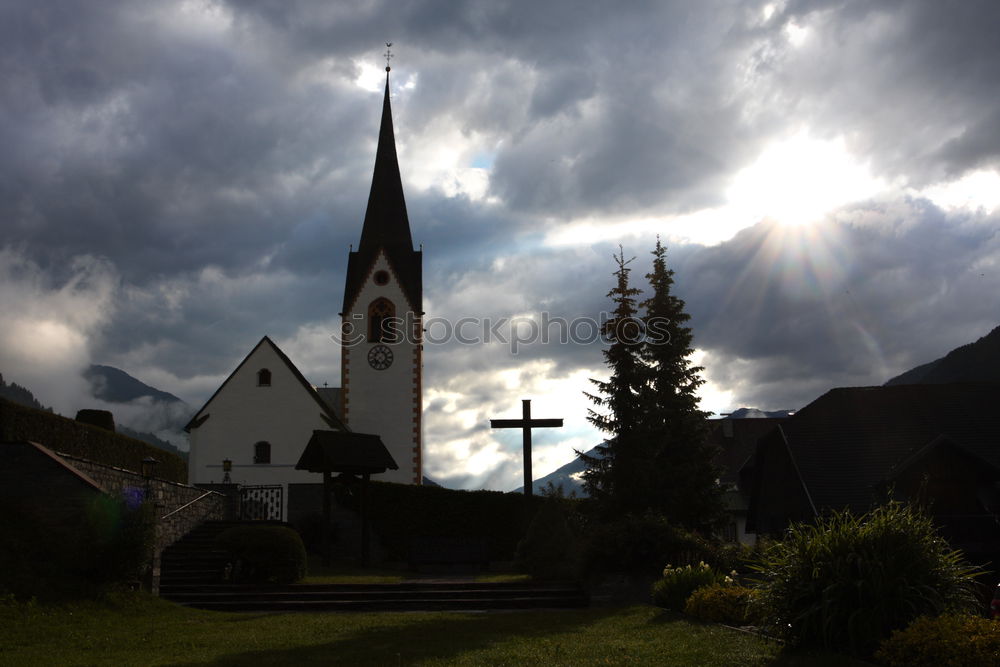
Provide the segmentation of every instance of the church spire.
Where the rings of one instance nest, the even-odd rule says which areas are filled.
[[[385,254],[414,312],[420,313],[422,305],[421,251],[414,251],[395,147],[389,88],[390,66],[386,65],[386,80],[379,136],[371,187],[358,250],[349,253],[348,268],[343,307],[345,313],[350,310],[379,253]],[[391,55],[387,51],[387,62]]]
[[[390,67],[386,66],[386,81],[379,137],[373,176],[359,249],[363,252],[376,250],[379,246],[387,248],[413,250],[394,139],[389,87]]]

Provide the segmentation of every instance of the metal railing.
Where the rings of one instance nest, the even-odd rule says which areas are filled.
[[[161,521],[173,515],[178,513],[203,499],[208,496],[215,494],[217,492],[211,491],[206,491],[202,495],[175,509],[159,518]]]

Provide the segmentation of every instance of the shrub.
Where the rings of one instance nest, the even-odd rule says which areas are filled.
[[[140,471],[142,459],[150,455],[158,460],[156,476],[161,479],[185,483],[187,479],[187,464],[181,457],[133,438],[47,412],[23,406],[0,397],[0,441],[33,441],[58,452],[133,471]]]
[[[524,538],[518,545],[515,558],[515,567],[539,580],[562,580],[579,578],[582,573],[582,560],[578,543],[569,526],[565,514],[557,501],[549,500],[544,502],[530,524]]]
[[[675,568],[668,564],[664,570],[662,578],[654,583],[652,591],[653,602],[658,606],[677,611],[683,611],[689,597],[700,588],[726,582],[727,576],[719,573],[702,561],[696,565],[688,565]]]
[[[629,515],[611,521],[605,520],[594,521],[585,529],[588,536],[587,553],[588,564],[593,570],[641,573],[656,576],[665,561],[682,564],[694,563],[711,558],[711,549],[703,539],[676,526],[663,517],[654,513],[647,513],[642,515]]]
[[[920,617],[903,630],[898,630],[885,640],[876,654],[877,660],[891,667],[939,667],[993,665],[1000,664],[1000,624],[985,618],[965,615],[946,615],[938,617]]]
[[[43,509],[17,504],[0,516],[0,594],[9,593],[20,599],[38,598],[48,600],[92,597],[120,584],[135,584],[148,569],[154,540],[154,509],[151,503],[136,504],[104,495],[96,495],[64,521],[53,522]]]
[[[228,554],[232,568],[233,581],[257,583],[269,582],[278,583],[292,583],[304,577],[306,572],[306,552],[300,536],[292,529],[282,526],[261,525],[257,526],[239,526],[227,529],[216,538],[217,546]]]
[[[758,569],[761,580],[761,604],[768,619],[791,643],[870,656],[881,640],[919,616],[974,608],[973,581],[974,569],[964,563],[960,553],[952,550],[936,533],[929,518],[909,506],[893,503],[876,509],[859,519],[844,511],[818,520],[815,525],[798,524],[792,527],[783,541],[774,543],[764,554]]]
[[[684,612],[689,615],[706,621],[739,626],[748,625],[754,623],[754,615],[751,606],[755,591],[749,588],[731,583],[724,582],[701,587],[695,590],[688,599],[684,607]]]
[[[542,499],[538,497],[484,490],[477,491],[455,490],[438,487],[371,481],[366,508],[373,532],[378,536],[390,559],[405,561],[414,538],[481,538],[487,541],[491,561],[510,561],[514,559],[515,551]],[[335,493],[338,504],[353,510],[359,510],[358,488],[335,483]]]

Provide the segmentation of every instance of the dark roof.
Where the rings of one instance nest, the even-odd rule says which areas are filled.
[[[781,425],[791,457],[817,510],[849,508],[859,512],[869,509],[877,489],[911,458],[933,442],[942,438],[994,467],[1000,467],[1000,385],[984,383],[957,383],[953,384],[905,385],[833,389],[801,410]]]
[[[338,387],[317,387],[316,392],[326,405],[343,421],[343,417],[341,413],[342,399],[342,389]]]
[[[321,411],[321,415],[331,427],[349,430],[330,406],[322,400],[317,392],[287,356],[266,334],[244,358],[208,400],[190,420],[184,428],[188,433],[193,428],[200,426],[209,415],[203,414],[208,406],[243,366],[258,348],[264,345],[269,345],[278,357],[292,373],[302,386],[316,402]]]
[[[726,418],[709,420],[710,428],[709,442],[718,449],[714,462],[721,470],[720,481],[726,484],[738,484],[740,471],[753,456],[758,440],[787,418],[757,418],[735,419]]]
[[[390,103],[388,73],[387,75],[378,144],[370,193],[358,250],[349,254],[343,306],[344,314],[350,310],[380,251],[384,252],[414,311],[422,313],[422,253],[414,250],[410,231],[395,145]]]
[[[397,470],[398,466],[378,435],[321,430],[315,430],[297,464],[295,469],[313,472],[339,472],[355,474],[376,474],[384,472],[388,469]]]

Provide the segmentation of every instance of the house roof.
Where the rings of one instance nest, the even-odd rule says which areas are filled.
[[[311,472],[338,472],[356,474],[376,474],[384,472],[388,469],[397,470],[398,466],[378,435],[321,430],[315,430],[295,467],[299,470],[307,470]]]
[[[720,481],[725,484],[738,484],[740,471],[753,456],[758,440],[787,418],[757,418],[735,419],[728,418],[709,420],[710,428],[709,442],[717,448],[718,452],[714,462],[721,470]]]
[[[387,72],[380,131],[371,187],[359,247],[349,255],[343,306],[343,313],[347,313],[354,303],[361,288],[365,282],[380,251],[384,252],[395,275],[415,312],[422,313],[422,252],[414,251],[409,225],[395,145],[389,93],[389,80]]]
[[[319,407],[324,418],[331,427],[345,430],[349,430],[332,408],[321,397],[287,356],[266,334],[244,358],[227,378],[185,426],[184,430],[188,432],[202,424],[210,415],[206,410],[212,402],[261,346],[269,346],[280,360],[288,369]]]
[[[1000,466],[1000,385],[984,383],[957,383],[951,384],[840,388],[831,390],[798,412],[781,425],[791,457],[816,508],[839,509],[846,507],[859,512],[869,509],[879,486],[928,445],[943,438],[995,468]]]

